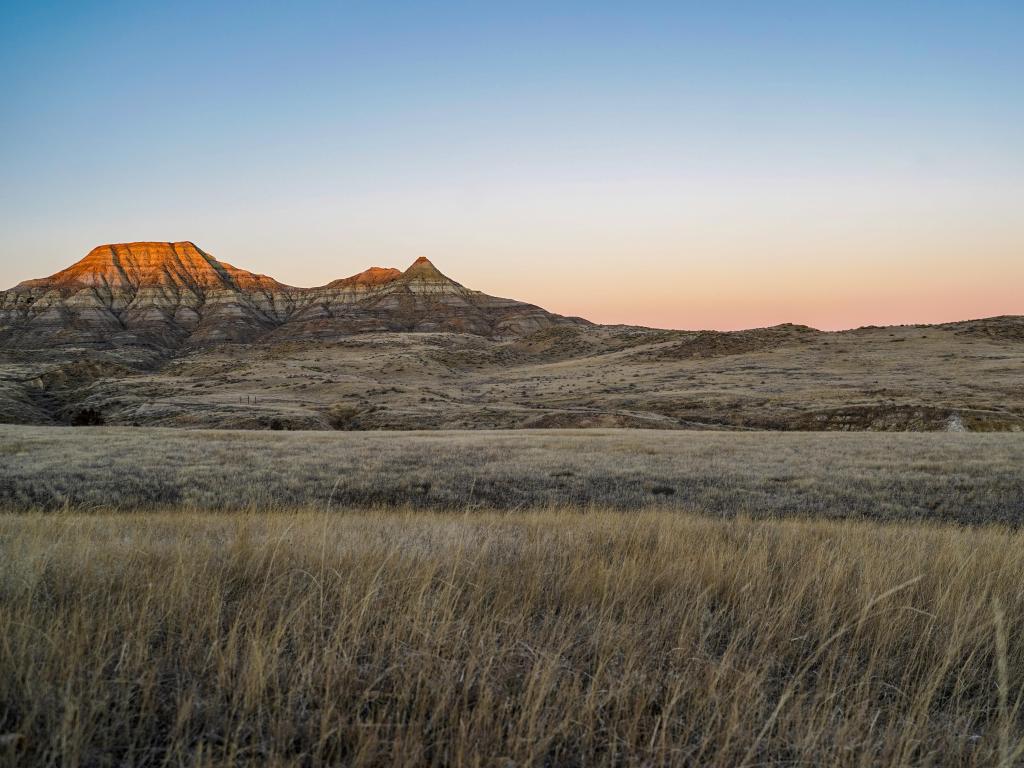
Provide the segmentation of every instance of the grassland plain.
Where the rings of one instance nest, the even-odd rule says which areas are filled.
[[[1024,518],[1024,435],[955,433],[727,433],[648,430],[565,430],[374,432],[191,431],[143,428],[51,428],[0,426],[0,510],[176,510],[209,511],[323,508],[405,507],[440,510],[587,507],[633,510],[654,507],[720,515],[837,517],[879,520],[916,519],[1018,525]]]
[[[839,765],[844,766],[1017,765],[1024,751],[1024,586],[1024,534],[997,526],[976,527],[839,521],[719,519],[662,511],[630,513],[562,510],[511,513],[343,512],[260,514],[33,514],[0,516],[0,757],[12,765],[508,766],[513,765]]]
[[[1017,765],[1024,757],[1024,505],[1024,435],[956,433],[733,433],[590,429],[471,432],[232,432],[139,428],[52,428],[0,426],[0,585],[0,764],[85,766],[554,765]]]

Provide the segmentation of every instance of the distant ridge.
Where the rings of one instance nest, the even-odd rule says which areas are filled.
[[[146,241],[98,246],[71,266],[48,277],[25,281],[9,291],[0,292],[0,346],[33,347],[46,344],[144,346],[162,354],[186,346],[227,342],[316,338],[383,331],[466,333],[494,338],[515,338],[550,326],[586,324],[584,320],[559,316],[535,306],[470,290],[444,275],[426,257],[417,258],[404,272],[394,268],[372,267],[356,275],[313,288],[297,288],[222,262],[190,241],[170,242]]]

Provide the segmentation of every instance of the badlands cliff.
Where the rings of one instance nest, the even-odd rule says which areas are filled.
[[[189,242],[139,242],[99,246],[71,267],[46,278],[30,280],[0,294],[0,346],[29,348],[43,345],[146,346],[160,351],[225,342],[275,341],[389,331],[419,332],[448,331],[498,338],[518,337],[553,325],[580,324],[582,320],[555,315],[530,304],[494,297],[468,289],[443,274],[426,258],[417,259],[406,271],[379,267],[315,288],[296,288],[222,262]]]

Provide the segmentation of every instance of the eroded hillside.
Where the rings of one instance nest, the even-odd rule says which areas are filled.
[[[934,326],[871,327],[831,334],[792,324],[730,333],[599,326],[465,288],[422,258],[405,271],[377,267],[319,288],[294,288],[220,262],[189,243],[140,243],[97,248],[73,268],[0,294],[0,422],[44,424],[91,423],[266,429],[389,429],[607,427],[812,430],[1013,431],[1024,430],[1024,318],[1003,317]]]

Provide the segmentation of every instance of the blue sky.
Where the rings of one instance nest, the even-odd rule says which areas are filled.
[[[5,3],[0,31],[0,167],[0,225],[7,236],[0,257],[0,285],[52,273],[103,241],[190,239],[224,260],[299,285],[320,284],[374,264],[404,266],[422,254],[470,286],[606,321],[686,327],[739,327],[791,320],[830,327],[1024,312],[1019,285],[1024,272],[1024,3],[401,3],[173,3]]]

